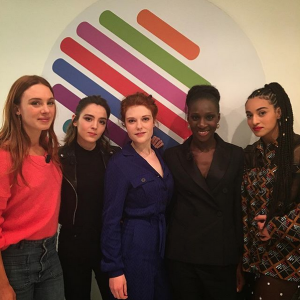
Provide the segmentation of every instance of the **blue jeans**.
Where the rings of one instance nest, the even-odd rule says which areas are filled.
[[[59,260],[56,249],[56,240],[57,236],[55,236],[41,240],[33,240],[35,241],[24,240],[16,244],[10,246],[5,250],[1,252],[6,273],[10,283],[16,294],[18,300],[64,300],[64,293],[62,269]]]

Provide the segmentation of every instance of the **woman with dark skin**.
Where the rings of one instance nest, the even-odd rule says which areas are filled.
[[[248,124],[253,133],[261,139],[245,148],[245,157],[246,161],[242,189],[244,236],[244,244],[243,267],[247,274],[251,273],[256,276],[254,286],[251,290],[248,299],[259,300],[286,300],[297,299],[297,291],[300,286],[300,172],[300,136],[293,132],[293,113],[289,97],[278,83],[271,83],[255,91],[249,96],[245,106]]]
[[[241,148],[225,142],[215,132],[219,125],[220,118],[219,105],[220,96],[218,90],[211,86],[193,86],[186,97],[187,118],[192,134],[183,144],[166,150],[164,156],[166,162],[174,178],[175,186],[174,196],[167,237],[166,256],[169,260],[169,272],[173,293],[173,300],[193,300],[206,299],[213,300],[236,299],[236,267],[241,256],[242,244],[241,199],[240,191],[243,167],[243,152]]]

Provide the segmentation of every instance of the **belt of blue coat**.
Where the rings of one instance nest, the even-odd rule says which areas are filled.
[[[165,216],[163,213],[155,216],[151,216],[147,217],[139,216],[131,217],[133,216],[128,217],[124,217],[123,220],[128,219],[132,219],[145,220],[151,223],[152,222],[156,222],[158,223],[159,237],[159,248],[158,250],[161,257],[162,258],[164,258],[165,251],[166,237],[166,223]]]

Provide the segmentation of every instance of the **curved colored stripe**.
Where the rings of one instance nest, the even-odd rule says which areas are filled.
[[[120,111],[120,101],[114,96],[102,87],[97,84],[81,72],[71,65],[62,59],[57,59],[53,64],[52,68],[55,73],[80,91],[86,95],[101,95],[105,99],[106,99],[111,109],[111,113],[118,118]],[[162,131],[160,129],[156,128],[155,134],[160,137],[161,137],[165,144],[165,147],[168,148],[180,144]],[[159,134],[156,133],[159,132]]]
[[[106,28],[125,42],[164,70],[183,84],[190,88],[197,84],[210,84],[209,82],[194,71],[185,65],[149,39],[123,20],[109,10],[103,12],[100,16],[99,20],[100,24]]]
[[[99,58],[90,52],[85,48],[71,38],[65,38],[61,44],[61,50],[87,69],[94,74],[99,78],[108,84],[124,96],[135,93],[139,91],[145,93],[144,91],[124,76],[118,72]],[[186,138],[191,134],[187,127],[187,122],[168,108],[156,100],[156,104],[158,107],[159,113],[156,119],[184,139]]]
[[[137,78],[177,107],[183,111],[184,111],[186,94],[174,85],[130,53],[87,22],[82,22],[77,29],[77,34],[87,42],[112,60]]]
[[[55,98],[63,105],[74,113],[75,113],[76,108],[80,100],[80,98],[74,94],[62,85],[61,84],[57,84],[53,86],[53,90],[55,95]],[[112,121],[108,120],[107,125],[108,129],[108,133],[110,133],[106,136],[115,143],[120,146],[122,146],[128,141],[128,137],[127,133],[114,123]]]
[[[157,37],[176,51],[188,59],[193,60],[198,57],[200,51],[200,47],[186,37],[147,9],[143,9],[138,15],[137,18],[137,22],[143,27]]]

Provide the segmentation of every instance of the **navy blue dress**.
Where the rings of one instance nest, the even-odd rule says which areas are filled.
[[[110,278],[124,274],[127,282],[128,300],[163,300],[170,299],[167,280],[163,262],[166,232],[165,211],[173,193],[173,180],[169,170],[156,149],[153,149],[160,161],[163,171],[163,178],[135,151],[129,143],[118,153],[111,158],[106,169],[102,238],[102,250],[103,254],[102,265],[103,272],[108,272]]]

